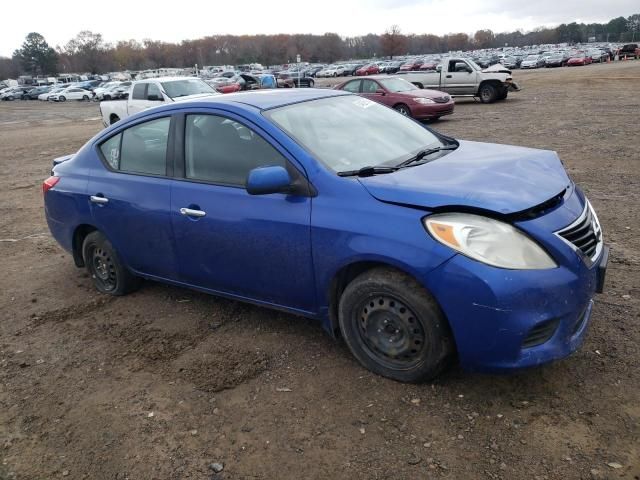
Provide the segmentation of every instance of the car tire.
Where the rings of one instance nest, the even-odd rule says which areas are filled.
[[[414,279],[403,273],[391,268],[375,268],[360,275],[347,285],[340,299],[339,308],[339,322],[342,335],[355,358],[366,368],[382,376],[403,382],[419,382],[433,379],[445,368],[454,351],[454,345],[447,321],[434,298]]]
[[[120,119],[118,115],[113,114],[110,118],[110,125],[112,125],[119,121]]]
[[[64,96],[59,96],[58,99],[60,102],[64,102],[66,101],[66,97]]]
[[[497,97],[497,91],[494,85],[486,83],[480,87],[479,94],[480,99],[482,103],[491,103],[495,101]]]
[[[89,97],[87,95],[83,95],[82,100],[85,101],[89,101]]]
[[[84,240],[82,250],[84,262],[89,273],[97,290],[102,293],[117,296],[125,295],[137,289],[141,283],[141,279],[132,274],[124,265],[120,260],[117,253],[107,238],[100,231],[94,231],[88,235]]]
[[[410,109],[407,105],[403,104],[398,104],[393,107],[396,111],[397,111],[403,115],[410,117],[412,117],[412,114]]]
[[[109,95],[104,95],[102,99],[106,101],[107,101],[111,100],[111,96]]]

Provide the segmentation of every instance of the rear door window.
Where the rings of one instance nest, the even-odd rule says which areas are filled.
[[[129,128],[103,142],[99,147],[106,162],[112,169],[124,172],[154,175],[166,175],[166,164],[167,146],[169,134],[170,118],[166,117],[149,121]]]

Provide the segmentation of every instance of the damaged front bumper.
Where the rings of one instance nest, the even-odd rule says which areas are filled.
[[[504,84],[505,87],[510,91],[519,91],[522,89],[521,88],[516,82],[511,79],[508,79]]]

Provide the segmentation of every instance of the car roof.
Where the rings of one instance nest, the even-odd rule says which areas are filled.
[[[266,110],[296,103],[318,99],[346,95],[350,95],[350,93],[332,89],[298,88],[284,88],[280,89],[269,89],[247,92],[240,92],[231,94],[219,95],[180,102],[170,105],[188,106],[213,106],[210,104],[226,104],[247,105],[262,110]]]

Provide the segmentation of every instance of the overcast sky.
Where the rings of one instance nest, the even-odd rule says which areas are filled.
[[[142,2],[111,0],[104,2],[62,3],[40,0],[32,0],[19,9],[8,8],[0,30],[0,55],[9,56],[20,46],[29,32],[40,32],[52,46],[63,45],[82,29],[104,34],[105,41],[148,38],[173,42],[215,34],[336,33],[345,36],[380,33],[393,24],[398,24],[404,33],[427,33],[442,34],[456,32],[472,33],[481,28],[489,28],[496,32],[512,31],[516,29],[530,30],[539,26],[552,26],[573,21],[584,22],[603,22],[615,17],[640,13],[640,2],[636,0],[337,0],[288,1],[268,0],[167,1],[163,0]]]

